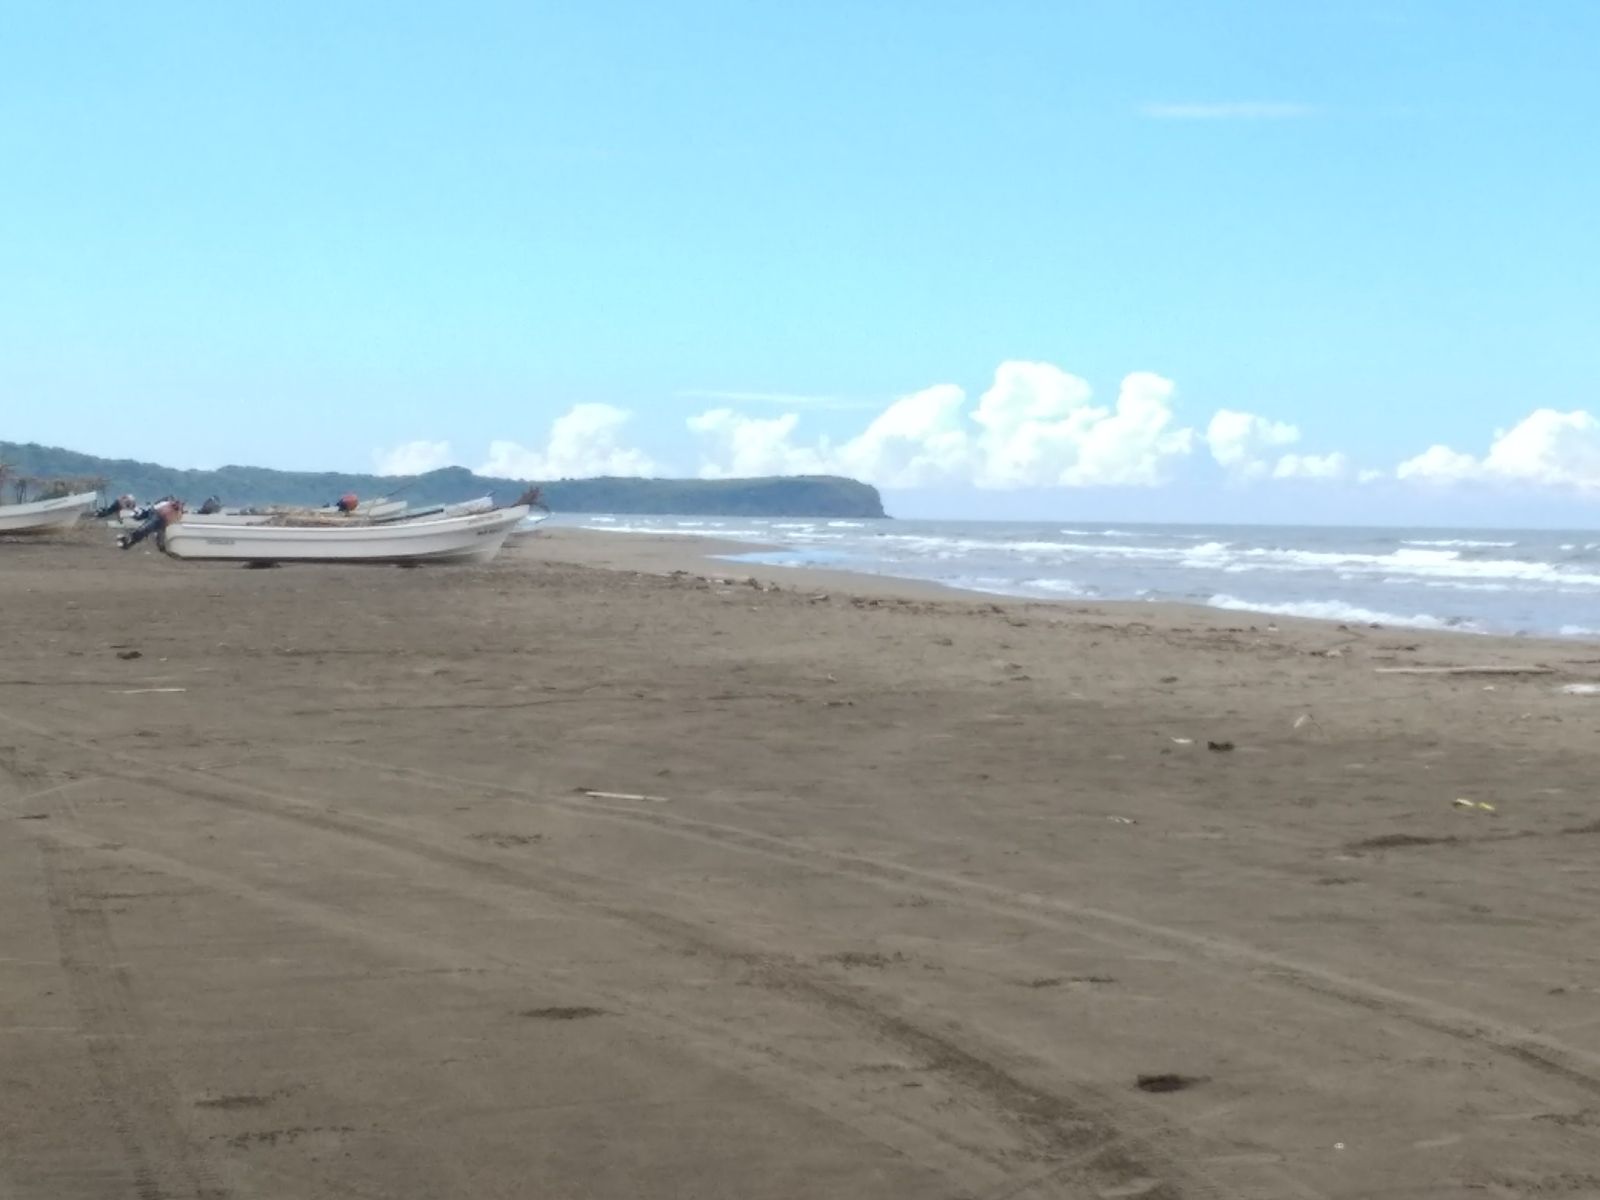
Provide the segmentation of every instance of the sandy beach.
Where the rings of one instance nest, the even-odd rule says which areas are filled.
[[[1600,679],[1600,646],[1309,623],[1155,605],[1017,603],[862,577],[711,562],[709,542],[558,531],[526,541],[487,568],[209,568],[81,544],[0,544],[0,1196],[22,1200],[242,1198],[1110,1198],[1527,1197],[1600,1195],[1600,922],[1596,922],[1600,698],[1561,690]],[[1446,666],[1540,669],[1534,674],[1401,674]]]

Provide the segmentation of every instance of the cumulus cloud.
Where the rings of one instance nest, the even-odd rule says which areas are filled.
[[[773,418],[753,418],[723,407],[689,418],[688,428],[710,443],[714,452],[701,464],[700,475],[706,478],[817,474],[825,471],[825,452],[795,445],[790,441],[800,418],[795,413]]]
[[[1133,373],[1124,380],[1113,405],[1094,405],[1089,384],[1051,364],[1015,361],[1001,364],[991,385],[973,406],[960,386],[940,385],[897,399],[858,435],[834,446],[824,439],[808,446],[792,440],[799,421],[795,413],[773,419],[749,418],[722,408],[690,419],[689,428],[710,443],[702,474],[741,474],[754,468],[808,472],[839,471],[892,489],[962,484],[991,489],[1060,486],[1153,486],[1166,480],[1173,464],[1191,452],[1194,431],[1178,426],[1171,404],[1172,382],[1150,373]]]
[[[401,476],[421,474],[451,465],[451,454],[450,443],[446,441],[433,442],[424,440],[419,440],[401,444],[388,449],[375,451],[373,456],[378,474],[385,476]]]
[[[1510,429],[1497,432],[1486,454],[1480,458],[1440,444],[1399,465],[1396,473],[1400,478],[1426,483],[1449,484],[1467,481],[1493,481],[1600,492],[1600,419],[1583,409],[1565,413],[1541,407]]]
[[[700,448],[695,472],[705,478],[824,474],[844,474],[889,489],[960,487],[1001,490],[1065,487],[1154,487],[1168,482],[1203,442],[1219,467],[1238,480],[1365,480],[1343,453],[1311,454],[1285,452],[1301,438],[1295,425],[1228,408],[1215,413],[1202,433],[1178,420],[1173,382],[1150,372],[1133,372],[1122,380],[1113,399],[1098,403],[1089,382],[1050,363],[1018,360],[1000,363],[988,387],[975,397],[956,384],[940,384],[902,396],[889,404],[856,433],[839,438],[805,436],[798,411],[767,417],[721,405],[690,417],[685,424]],[[653,459],[626,441],[629,412],[604,404],[580,404],[554,421],[545,442],[531,447],[509,440],[492,441],[482,473],[504,477],[549,479],[604,475],[636,476],[665,473]],[[412,468],[449,454],[445,443],[414,443],[391,451],[386,460]]]
[[[1398,465],[1396,473],[1399,478],[1432,483],[1451,483],[1473,478],[1480,474],[1480,463],[1471,455],[1459,452],[1441,444],[1436,444],[1421,454]]]
[[[646,476],[656,474],[656,464],[645,452],[622,445],[621,434],[631,418],[628,412],[606,404],[579,404],[553,422],[543,449],[533,449],[509,440],[491,441],[487,460],[478,470],[482,474],[505,478],[544,480],[600,476]]]
[[[1300,430],[1294,425],[1231,409],[1221,409],[1214,414],[1206,430],[1205,439],[1215,461],[1229,473],[1241,478],[1260,478],[1272,472],[1268,460],[1273,450],[1299,442]]]
[[[963,423],[962,411],[966,404],[966,392],[954,385],[938,385],[897,399],[860,434],[840,447],[834,458],[842,472],[888,487],[906,488],[938,485],[959,479],[970,470],[971,450],[969,433]]]
[[[1343,453],[1333,452],[1322,455],[1306,455],[1290,453],[1281,456],[1273,468],[1271,476],[1275,479],[1298,479],[1322,481],[1332,481],[1347,478],[1351,473],[1351,463]]]

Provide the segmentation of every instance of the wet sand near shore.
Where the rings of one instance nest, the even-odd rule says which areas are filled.
[[[1149,605],[1030,604],[844,575],[708,561],[705,542],[558,531],[526,541],[486,568],[211,568],[88,544],[0,544],[0,1197],[972,1197],[1507,1197],[1600,1194],[1599,698],[1559,690],[1600,678],[1600,647],[1306,623]],[[1446,665],[1536,666],[1545,674],[1468,676],[1387,673]]]

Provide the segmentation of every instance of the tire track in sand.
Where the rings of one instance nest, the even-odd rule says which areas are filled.
[[[99,1089],[95,1098],[106,1106],[138,1200],[224,1200],[229,1195],[177,1120],[178,1098],[170,1079],[148,1054],[136,997],[126,968],[120,964],[103,904],[74,885],[75,872],[66,861],[67,848],[54,838],[39,838],[47,903],[65,973]]]
[[[1057,1189],[1089,1189],[1091,1194],[1137,1196],[1147,1200],[1221,1200],[1241,1194],[1208,1177],[1198,1165],[1210,1151],[1176,1128],[1148,1128],[1147,1120],[1089,1089],[1062,1090],[1034,1083],[999,1065],[996,1056],[889,1010],[862,991],[820,977],[799,962],[722,939],[702,927],[654,909],[623,906],[596,891],[611,882],[543,864],[534,878],[502,863],[447,849],[403,831],[391,822],[313,807],[302,800],[193,768],[150,763],[135,755],[95,748],[103,774],[243,812],[357,839],[367,844],[466,873],[494,886],[543,895],[645,930],[672,943],[749,968],[751,982],[787,998],[805,1001],[922,1063],[978,1107],[1003,1115],[1020,1133],[1033,1161],[1055,1163],[1055,1170],[1028,1185]],[[1,721],[58,744],[86,751],[92,747],[57,732],[0,712]],[[1319,1195],[1275,1170],[1260,1196]],[[138,851],[147,863],[169,873],[198,875],[175,860]],[[637,1006],[641,997],[596,994],[613,1003]],[[109,767],[107,759],[129,764],[126,769]],[[676,1013],[657,1013],[682,1023]]]
[[[770,834],[614,800],[552,796],[544,792],[334,754],[316,754],[324,759],[413,780],[455,793],[464,788],[511,796],[599,819],[653,827],[673,835],[730,848],[822,872],[842,874],[898,890],[925,893],[1049,927],[1092,933],[1102,940],[1126,947],[1154,941],[1227,965],[1249,968],[1251,983],[1287,987],[1330,998],[1489,1050],[1600,1095],[1600,1056],[1528,1029],[1263,949],[1074,902],[865,855],[806,846]]]

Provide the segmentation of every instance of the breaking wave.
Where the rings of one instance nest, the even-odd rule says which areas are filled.
[[[1211,607],[1227,610],[1350,623],[1391,625],[1412,628],[1476,632],[1481,631],[1475,623],[1462,618],[1443,618],[1427,614],[1403,615],[1368,609],[1360,606],[1332,600],[1312,600],[1274,603],[1253,601],[1218,593],[1205,602]]]

